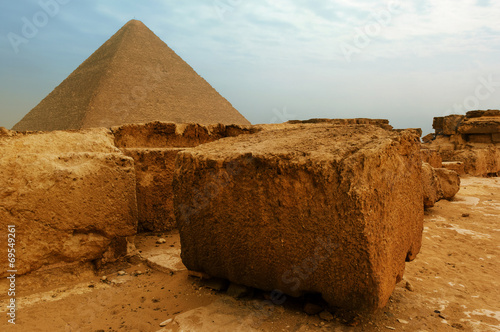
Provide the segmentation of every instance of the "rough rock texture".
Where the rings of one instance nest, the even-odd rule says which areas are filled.
[[[438,150],[444,162],[452,162],[459,161],[463,163],[465,172],[470,175],[479,176],[498,174],[500,171],[500,160],[497,158],[500,153],[500,110],[488,110],[486,111],[469,111],[465,116],[461,115],[452,115],[444,117],[434,118],[433,127],[435,131],[434,139],[426,138],[423,146],[430,149]]]
[[[80,132],[60,132],[17,135],[0,139],[0,166],[2,173],[0,180],[0,227],[6,230],[8,225],[16,225],[16,268],[18,274],[23,274],[49,264],[55,264],[97,260],[110,261],[126,253],[127,247],[126,237],[136,233],[137,217],[133,160],[120,152],[113,144],[113,137],[109,130],[89,130]],[[2,255],[0,259],[1,275],[6,273],[7,255]],[[2,245],[7,248],[5,240],[1,240]]]
[[[139,224],[138,231],[166,231],[176,228],[175,217],[173,211],[173,199],[172,182],[174,171],[175,160],[177,153],[184,149],[169,148],[167,149],[124,149],[124,153],[134,159],[136,177],[137,193],[138,220]]]
[[[456,172],[461,176],[462,176],[466,175],[465,168],[465,166],[463,162],[456,161],[454,162],[444,162],[442,163],[442,167],[447,169],[452,170]]]
[[[427,149],[421,149],[421,153],[422,161],[427,163],[431,165],[432,167],[437,168],[441,168],[442,166],[442,158],[438,151],[437,150]]]
[[[206,126],[192,123],[186,124],[179,124],[167,122],[160,122],[156,121],[145,124],[131,124],[112,128],[115,138],[115,143],[118,148],[180,148],[195,147],[201,144],[211,142],[226,137],[231,137],[260,131],[261,129],[251,126],[229,125],[218,124]]]
[[[371,125],[336,125],[324,124],[300,124],[283,130],[266,130],[256,134],[221,140],[181,152],[177,156],[174,180],[174,206],[181,237],[183,262],[189,270],[203,272],[215,277],[225,278],[235,283],[294,296],[306,293],[321,293],[325,299],[334,306],[360,310],[381,308],[386,304],[396,283],[402,278],[406,260],[413,260],[420,250],[423,222],[423,209],[422,170],[418,135],[410,132],[394,132]]]
[[[424,195],[424,205],[426,208],[434,206],[436,202],[442,199],[452,199],[458,192],[460,188],[460,178],[457,172],[443,168],[434,168],[429,164],[424,162],[422,165],[422,180]]]
[[[178,152],[205,143],[214,141],[222,138],[255,132],[259,130],[248,126],[230,125],[226,126],[221,124],[209,126],[205,126],[197,124],[180,124],[160,122],[153,122],[145,124],[132,124],[113,128],[115,143],[124,153],[134,159],[137,181],[137,198],[139,225],[139,231],[168,231],[176,227],[173,209],[173,198],[172,183],[175,159]]]
[[[208,125],[217,123],[250,125],[249,121],[242,116],[239,112],[160,39],[140,21],[131,20],[99,48],[18,123],[12,128],[17,131],[36,130],[60,130],[117,126],[128,123],[143,123],[153,121],[168,121],[180,123],[194,122]]]

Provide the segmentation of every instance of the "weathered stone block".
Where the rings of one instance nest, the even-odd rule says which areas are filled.
[[[500,133],[500,117],[481,117],[479,118],[470,118],[462,122],[458,128],[458,132],[462,134],[491,134]]]
[[[176,154],[184,149],[169,148],[171,149],[124,149],[124,153],[134,159],[136,175],[137,193],[137,200],[139,231],[166,231],[174,229],[176,227],[173,209],[173,198],[172,183]]]
[[[16,269],[20,275],[50,264],[98,260],[112,260],[126,252],[127,246],[126,237],[136,233],[137,217],[134,168],[132,159],[122,154],[112,145],[113,137],[108,131],[97,130],[84,133],[56,132],[45,134],[19,135],[0,140],[0,166],[2,173],[0,180],[0,227],[6,230],[8,225],[16,225]],[[1,275],[6,275],[7,255],[2,255],[0,259]],[[72,150],[77,151],[90,150],[93,152],[66,152]],[[3,239],[1,244],[7,249]]]
[[[434,168],[429,164],[424,162],[422,165],[422,175],[424,194],[424,205],[426,208],[434,206],[436,202],[442,199],[452,199],[460,189],[460,178],[458,173],[452,170],[449,170],[445,168]]]
[[[422,161],[427,163],[431,165],[432,167],[437,168],[441,168],[442,166],[442,158],[440,154],[437,150],[421,148],[421,153]]]
[[[273,292],[274,296],[286,294],[297,296],[307,293],[319,293],[333,306],[355,309],[375,309],[385,306],[396,284],[403,276],[405,261],[414,259],[420,248],[423,224],[423,209],[422,170],[419,138],[411,132],[393,132],[370,125],[349,125],[341,126],[325,124],[309,125],[302,124],[296,127],[225,139],[181,152],[177,156],[174,180],[174,207],[181,238],[182,251],[181,256],[188,269],[227,279],[232,282]]]
[[[465,166],[463,162],[456,162],[450,161],[452,162],[443,162],[442,164],[443,168],[445,168],[449,170],[453,170],[454,171],[461,176],[466,175],[465,168]]]
[[[455,135],[460,124],[465,117],[466,116],[460,115],[450,115],[443,118],[443,134],[448,136]]]
[[[443,129],[444,117],[435,117],[433,118],[433,122],[432,126],[434,130],[435,128],[435,133],[436,135],[443,134]]]
[[[493,143],[491,134],[469,134],[471,135],[467,135],[467,140],[469,143],[484,144],[491,144]]]

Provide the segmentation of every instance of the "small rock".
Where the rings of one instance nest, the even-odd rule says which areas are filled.
[[[166,243],[166,239],[162,238],[159,239],[155,242],[158,244],[162,244]]]
[[[401,319],[397,319],[398,322],[402,324],[409,324],[409,322],[405,320]]]
[[[120,276],[124,276],[128,274],[124,271],[122,269],[120,272],[119,270],[117,274]]]
[[[101,279],[102,283],[103,282],[107,281],[107,276],[102,276]]]
[[[470,217],[470,214],[468,213],[464,213],[463,212],[462,217]]]
[[[323,311],[319,314],[319,317],[323,320],[327,321],[328,322],[332,321],[334,318],[334,316],[329,312],[325,310]]]
[[[250,288],[243,285],[242,285],[231,283],[228,288],[227,290],[227,294],[235,298],[242,298],[246,296],[250,295],[251,290]]]
[[[414,289],[413,285],[409,282],[407,281],[405,285],[405,288],[409,291],[413,292],[414,290]]]
[[[164,327],[172,322],[172,319],[168,319],[160,323],[160,327]]]
[[[139,270],[135,271],[135,273],[136,277],[138,275],[142,275],[143,272]]]
[[[387,329],[392,330],[397,330],[395,328],[390,326],[386,326]]]
[[[437,316],[443,319],[446,320],[446,318],[443,314],[440,314]]]
[[[319,305],[312,303],[309,302],[305,304],[304,309],[303,309],[306,314],[311,315],[316,315],[323,311],[323,307]]]

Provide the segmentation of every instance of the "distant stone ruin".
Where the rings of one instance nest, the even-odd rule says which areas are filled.
[[[438,117],[434,118],[433,127],[436,133],[427,135],[422,139],[424,143],[423,146],[424,150],[434,151],[438,153],[442,159],[444,167],[455,170],[463,175],[468,174],[477,176],[494,175],[500,174],[500,110],[488,110],[486,111],[471,111],[466,113],[466,115],[451,115],[444,117]],[[432,152],[426,152],[426,154],[432,154]]]
[[[251,124],[238,111],[159,38],[140,21],[131,20],[97,50],[18,123],[12,129],[18,131],[46,131],[118,126],[130,123],[145,123],[155,121],[164,121],[180,123],[219,124]]]

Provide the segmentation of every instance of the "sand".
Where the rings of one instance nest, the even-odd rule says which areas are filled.
[[[163,331],[180,331],[177,321],[188,331],[350,331],[500,331],[500,267],[498,263],[500,236],[500,178],[468,178],[462,179],[462,188],[453,201],[441,201],[426,212],[422,248],[415,261],[407,264],[404,279],[396,287],[387,306],[376,314],[360,317],[348,312],[334,312],[333,321],[322,320],[318,315],[310,316],[303,312],[304,299],[289,299],[281,306],[270,306],[265,303],[267,294],[256,291],[253,297],[236,300],[221,292],[217,292],[205,287],[198,278],[189,277],[186,270],[173,273],[156,271],[142,261],[136,260],[109,267],[95,274],[84,266],[51,273],[39,272],[19,278],[17,286],[19,303],[16,326],[10,326],[4,314],[0,324],[1,331],[161,331],[160,323],[172,318]],[[165,244],[157,244],[158,234],[142,234],[136,238],[137,248],[145,253],[162,249],[179,249],[178,232],[159,235],[167,240]],[[0,284],[0,302],[3,312],[6,304],[6,283],[3,279]],[[118,277],[118,270],[125,270],[127,275]],[[107,275],[108,283],[100,281],[103,275]],[[135,271],[142,271],[138,276]]]

